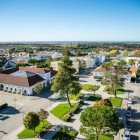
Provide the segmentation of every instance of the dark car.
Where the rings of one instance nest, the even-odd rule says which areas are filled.
[[[131,131],[132,126],[130,121],[126,120],[128,121],[126,121],[125,130]]]
[[[130,106],[127,108],[127,112],[131,112],[132,110]]]

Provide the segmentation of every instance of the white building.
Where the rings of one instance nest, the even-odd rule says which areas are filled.
[[[8,69],[0,71],[0,89],[6,92],[21,94],[25,94],[29,95],[33,94],[33,89],[36,83],[41,83],[43,87],[47,86],[47,85],[52,83],[54,75],[56,74],[56,71],[52,71],[41,68],[36,68],[22,67],[18,67],[20,68],[16,68]]]

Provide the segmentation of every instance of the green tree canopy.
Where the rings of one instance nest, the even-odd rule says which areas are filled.
[[[101,87],[98,85],[92,85],[90,89],[90,90],[94,92],[94,96],[95,94],[95,92]]]
[[[68,102],[70,106],[71,107],[72,107],[69,99],[69,94],[75,94],[79,93],[80,89],[80,86],[78,82],[78,77],[74,76],[74,73],[77,71],[73,68],[72,67],[72,62],[69,58],[68,56],[64,56],[61,60],[63,62],[59,63],[59,69],[57,75],[56,75],[52,85],[51,90],[55,92],[60,92],[61,95],[64,96],[66,95]]]
[[[34,112],[29,112],[26,116],[23,121],[23,123],[25,127],[25,128],[34,130],[35,132],[35,127],[39,125],[40,121],[38,114]]]
[[[139,78],[140,74],[140,68],[139,66],[136,72],[136,74]]]
[[[49,115],[48,111],[44,110],[45,109],[40,109],[39,113],[38,111],[38,115],[40,119],[41,120],[46,119]]]
[[[42,84],[41,83],[37,83],[37,85],[36,83],[33,89],[33,91],[37,93],[38,94],[40,94],[43,88]]]
[[[128,63],[131,65],[134,65],[135,64],[135,60],[133,59],[129,59]]]
[[[94,135],[96,136],[96,140],[98,140],[99,136],[100,135],[102,130],[106,127],[110,128],[111,131],[117,132],[119,129],[119,123],[118,125],[119,120],[119,116],[115,109],[112,108],[108,106],[96,106],[92,107],[89,107],[87,108],[81,113],[80,120],[82,124],[80,128],[80,133],[83,135],[88,139],[93,139]]]
[[[28,61],[28,63],[30,63],[34,65],[39,61],[33,58],[30,58]]]

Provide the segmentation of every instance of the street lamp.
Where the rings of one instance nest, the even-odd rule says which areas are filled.
[[[23,115],[23,121],[24,119],[24,114],[27,114],[25,112],[21,112]]]
[[[17,99],[13,99],[15,102],[15,110],[16,108],[16,103]]]

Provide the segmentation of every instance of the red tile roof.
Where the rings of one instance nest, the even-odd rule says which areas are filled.
[[[134,65],[130,67],[131,74],[132,73],[136,73],[136,67]]]
[[[103,73],[107,71],[106,69],[101,67],[97,67],[93,72],[103,72]]]
[[[14,64],[22,64],[27,60],[16,60],[12,62],[16,63]]]
[[[28,72],[39,73],[47,73],[51,71],[44,68],[38,68],[24,67],[19,67],[19,70],[30,71]]]
[[[8,84],[20,86],[27,87],[29,87],[37,83],[46,80],[40,76],[36,74],[32,76],[28,77],[15,76],[6,74],[0,74],[0,83]]]
[[[18,68],[12,68],[4,70],[1,70],[0,73],[5,74],[10,74],[20,70],[31,72],[41,74],[41,73],[45,74],[46,73],[51,72],[51,77],[55,76],[57,73],[57,71],[53,70],[48,70],[44,68],[38,68],[24,67],[20,67]]]

